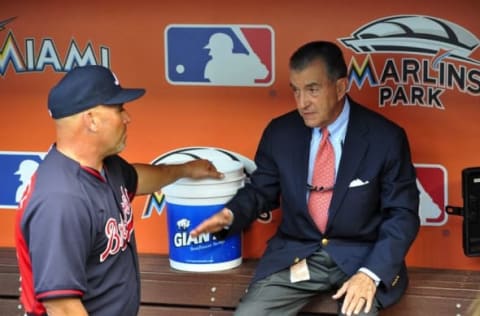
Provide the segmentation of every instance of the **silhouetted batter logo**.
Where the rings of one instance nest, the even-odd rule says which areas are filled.
[[[0,151],[0,178],[2,181],[0,192],[0,208],[15,209],[17,208],[24,192],[30,181],[31,176],[34,174],[46,153],[19,152],[12,152]]]
[[[273,30],[267,25],[169,25],[165,30],[166,66],[166,78],[172,84],[198,85],[233,86],[270,86],[274,80],[274,45]]]
[[[420,197],[419,213],[422,226],[439,226],[444,225],[447,221],[448,215],[445,211],[445,207],[447,203],[447,173],[445,168],[441,165],[427,164],[415,164],[417,176],[417,185],[420,192],[419,199]]]

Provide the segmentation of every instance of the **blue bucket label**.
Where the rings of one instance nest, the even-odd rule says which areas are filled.
[[[202,234],[194,238],[190,236],[190,231],[198,225],[204,220],[222,209],[225,205],[204,205],[200,206],[194,205],[182,205],[171,203],[167,201],[167,220],[169,235],[169,255],[171,260],[188,264],[211,264],[227,262],[241,258],[241,238],[240,234],[232,236],[224,240],[218,240],[211,234]]]

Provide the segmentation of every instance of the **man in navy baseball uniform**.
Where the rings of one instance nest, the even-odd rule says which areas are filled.
[[[27,315],[106,315],[136,315],[139,309],[140,295],[140,281],[131,202],[135,195],[149,194],[182,177],[201,178],[207,177],[218,178],[223,177],[208,160],[197,160],[178,165],[168,165],[130,164],[118,155],[124,148],[130,116],[125,110],[123,104],[141,97],[145,93],[144,89],[123,89],[114,74],[107,68],[100,66],[75,67],[49,92],[48,109],[56,127],[56,140],[34,175],[20,202],[16,228],[16,246],[21,278],[21,300]]]

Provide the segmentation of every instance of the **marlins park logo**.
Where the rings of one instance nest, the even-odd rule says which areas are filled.
[[[12,29],[7,29],[7,27],[12,26],[17,17],[11,17],[4,19],[0,15],[0,76],[5,76],[7,70],[10,65],[15,73],[36,72],[43,72],[49,65],[55,72],[66,72],[76,66],[82,66],[90,64],[99,64],[109,68],[110,62],[110,51],[108,47],[100,46],[97,54],[91,43],[88,43],[84,49],[73,39],[69,42],[67,49],[66,54],[60,54],[57,45],[57,41],[51,38],[35,39],[34,36],[23,39],[17,38]],[[2,36],[5,36],[2,44]]]
[[[377,20],[363,26],[353,32],[352,36],[338,39],[344,46],[355,53],[350,61],[349,70],[350,86],[356,85],[359,89],[366,85],[378,88],[378,103],[380,107],[391,106],[418,106],[434,108],[441,110],[445,109],[442,97],[449,91],[454,90],[473,96],[480,96],[480,53],[476,51],[477,57],[473,56],[480,43],[478,38],[468,30],[452,22],[434,17],[414,15],[398,15]]]

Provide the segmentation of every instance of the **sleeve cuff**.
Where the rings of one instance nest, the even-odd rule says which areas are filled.
[[[378,287],[379,283],[380,285],[381,280],[377,275],[370,270],[364,267],[361,267],[358,271],[363,273],[370,277],[373,281],[374,280],[376,286]]]

